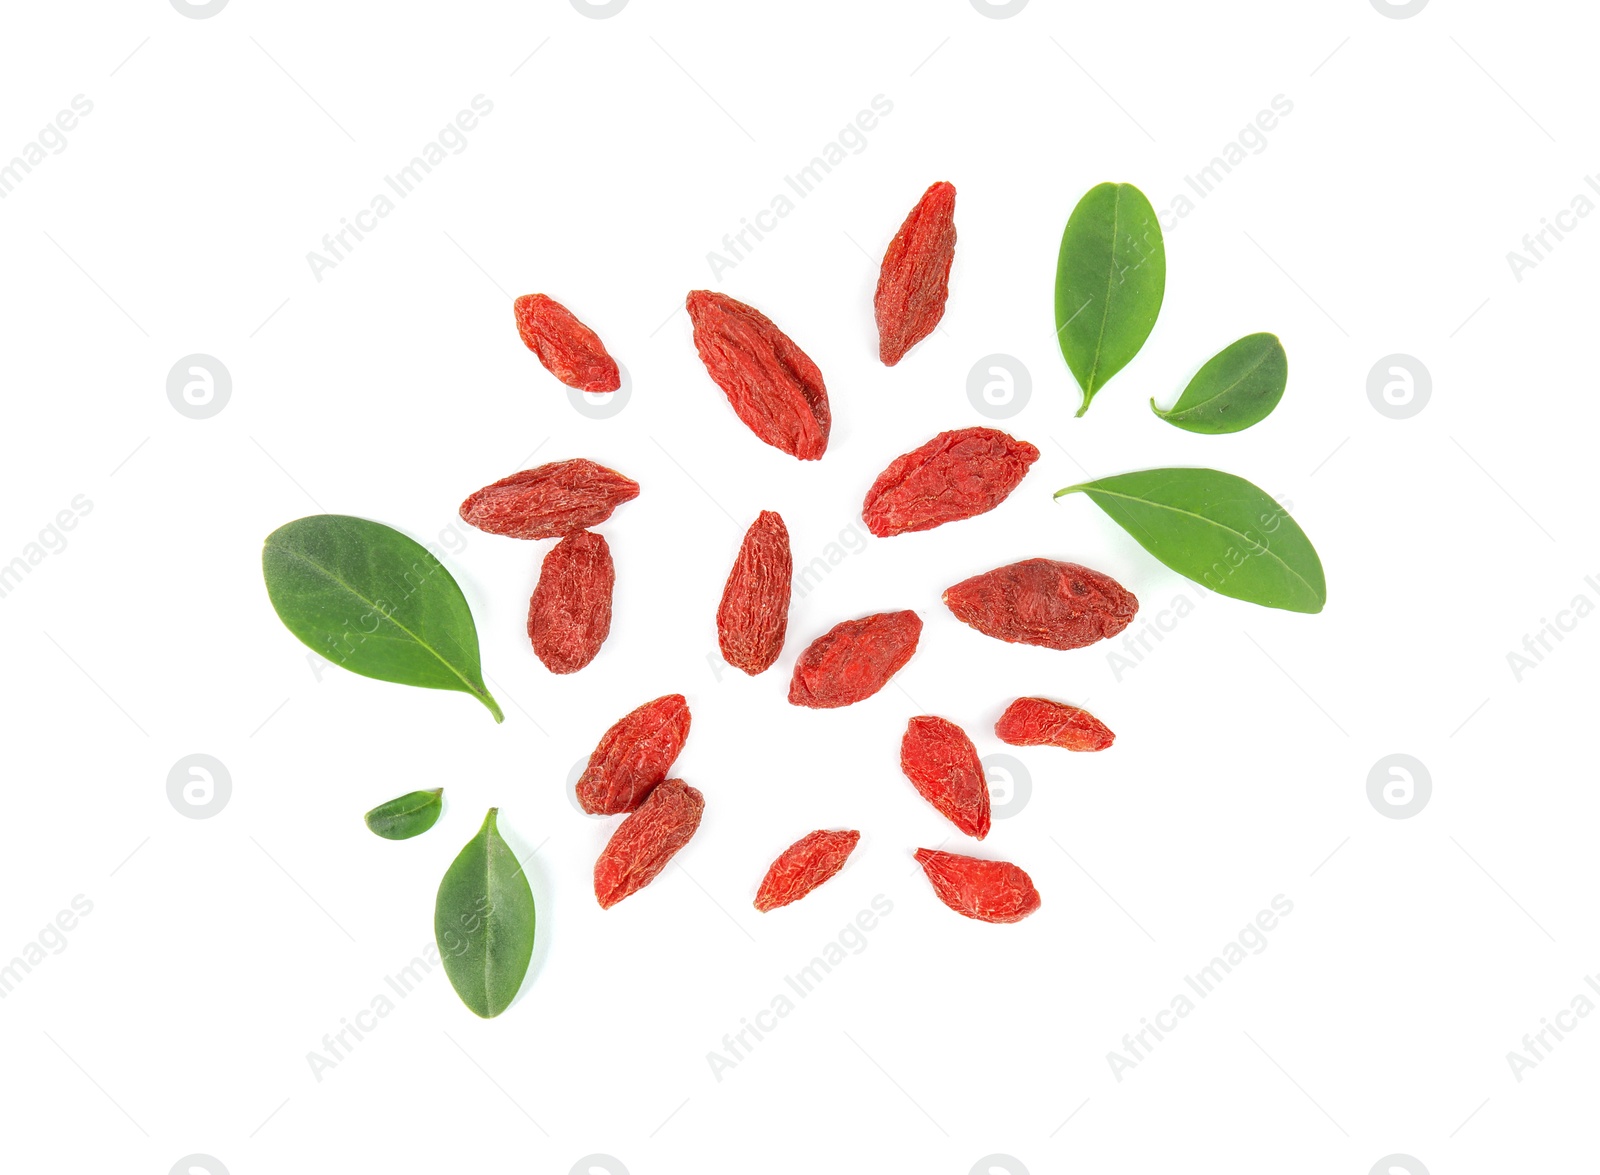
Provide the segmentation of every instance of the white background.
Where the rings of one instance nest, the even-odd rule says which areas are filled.
[[[1435,2],[1414,19],[1386,19],[1367,2],[1029,6],[997,21],[962,0],[766,5],[637,1],[599,21],[560,1],[438,6],[234,2],[208,20],[145,1],[9,8],[0,159],[20,150],[80,93],[94,109],[0,204],[7,404],[0,563],[20,554],[78,494],[93,508],[0,605],[8,668],[7,816],[0,823],[0,959],[19,953],[80,893],[94,908],[0,1003],[8,1169],[167,1172],[182,1155],[210,1155],[230,1173],[568,1169],[593,1153],[634,1174],[896,1170],[961,1175],[996,1153],[994,1170],[1367,1172],[1382,1155],[1411,1154],[1432,1173],[1574,1167],[1591,1138],[1600,1024],[1586,1021],[1518,1083],[1505,1059],[1597,971],[1592,659],[1600,621],[1584,621],[1518,682],[1506,656],[1580,593],[1600,603],[1592,528],[1594,222],[1515,280],[1505,254],[1572,199],[1593,167],[1593,18],[1586,6]],[[323,510],[371,517],[437,543],[471,603],[504,726],[466,695],[417,691],[313,667],[271,611],[259,575],[260,541],[284,521]],[[1032,798],[975,850],[1027,868],[1044,908],[1014,927],[966,922],[935,901],[909,852],[958,837],[898,773],[898,735],[914,713],[947,715],[993,754],[992,721],[1014,695],[1084,702],[1119,734],[1103,755],[1023,749]],[[1164,463],[1225,467],[1288,499],[1327,567],[1327,611],[1298,616],[1197,593],[1063,484]],[[603,526],[619,567],[614,628],[598,660],[574,677],[552,678],[522,633],[542,545],[460,527],[456,503],[537,451],[612,464],[644,487]],[[495,1022],[470,1016],[438,970],[319,1082],[306,1060],[429,942],[436,882],[490,805],[530,867],[541,938],[522,998]],[[1104,179],[1136,182],[1168,220],[1166,304],[1149,345],[1080,419],[1049,311],[1057,239],[1076,198]],[[683,691],[695,716],[679,773],[707,796],[701,831],[657,883],[609,912],[594,904],[589,869],[613,822],[581,816],[564,794],[568,772],[616,717],[652,696]],[[848,533],[875,472],[939,430],[986,423],[965,394],[971,365],[999,351],[1028,366],[1034,396],[1005,426],[1044,454],[1011,500],[981,519],[867,545]],[[959,625],[938,603],[950,582],[1032,555],[1076,559],[1117,577],[1143,601],[1133,633],[1185,595],[1197,606],[1132,668],[1113,668],[1109,644],[1065,654],[1000,644]],[[802,464],[754,440],[701,369],[680,307],[688,289],[711,286],[766,310],[825,372],[836,422],[825,460]],[[854,550],[794,607],[783,660],[762,678],[714,672],[714,607],[740,536],[760,508],[782,511],[803,564],[847,533]],[[938,178],[957,185],[959,244],[944,327],[894,370],[879,365],[870,303],[881,251],[921,191]],[[802,711],[784,702],[794,654],[839,619],[909,606],[927,621],[920,651],[890,689],[845,711]],[[1258,329],[1285,340],[1291,384],[1274,416],[1236,437],[1191,436],[1150,415],[1221,345]],[[632,373],[632,402],[611,420],[584,417],[515,337],[509,297],[539,290],[574,308]],[[1295,907],[1251,958],[1120,1083],[1105,1058],[1280,893]],[[480,93],[494,111],[349,257],[316,281],[305,258]],[[715,280],[705,258],[880,93],[894,110],[747,258]],[[879,894],[894,905],[851,957],[719,1083],[706,1059]],[[749,904],[769,859],[813,827],[859,827],[863,844],[840,877],[798,906],[761,916]],[[1181,222],[1166,212],[1192,175],[1281,93],[1294,112]],[[228,366],[233,397],[212,419],[186,419],[166,399],[168,369],[198,351]],[[436,829],[404,844],[372,837],[360,814],[401,791],[444,785],[448,805]],[[167,771],[192,752],[220,758],[234,790],[218,816],[194,821],[168,803]],[[1367,799],[1368,770],[1396,751],[1426,764],[1434,794],[1415,818],[1387,819]],[[1368,401],[1368,370],[1396,351],[1427,365],[1434,395],[1418,416],[1390,420]]]

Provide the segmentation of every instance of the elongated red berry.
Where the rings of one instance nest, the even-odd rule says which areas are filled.
[[[569,387],[592,393],[613,392],[621,386],[619,369],[595,332],[580,321],[564,306],[543,294],[519,296],[514,303],[515,320],[522,340],[551,374]]]
[[[814,708],[833,708],[853,704],[877,693],[909,660],[916,650],[923,622],[912,610],[890,613],[881,613],[838,624],[807,647],[796,661],[788,699],[792,704]]]
[[[472,493],[458,509],[462,520],[487,533],[522,539],[562,537],[604,522],[617,506],[638,496],[640,485],[621,474],[588,459],[578,458],[543,465],[511,475]]]
[[[1011,703],[995,725],[995,735],[1008,744],[1020,746],[1054,746],[1073,751],[1090,752],[1102,750],[1112,745],[1115,736],[1112,731],[1086,710],[1063,703],[1036,697],[1021,697]]]
[[[582,530],[565,538],[551,549],[543,561],[540,576],[530,602],[528,633],[535,653],[551,672],[561,674],[576,672],[593,660],[610,631],[615,571],[608,544],[601,534]]]
[[[826,448],[832,420],[824,380],[815,363],[768,318],[750,306],[715,291],[698,290],[687,295],[686,308],[692,323],[695,346],[709,375],[724,392],[737,415],[762,441],[802,460],[819,460]]]
[[[885,365],[896,365],[908,350],[936,328],[944,312],[956,240],[953,218],[956,192],[952,184],[941,181],[930,186],[905,220],[884,255],[874,302],[880,341],[880,359]]]
[[[1019,921],[1039,909],[1042,901],[1028,874],[1016,865],[1003,861],[982,859],[928,849],[918,849],[915,854],[939,899],[951,909],[969,918],[992,923],[1010,923]]]
[[[798,901],[838,873],[860,840],[860,831],[817,830],[806,835],[785,850],[769,867],[754,902],[755,908],[764,912]]]
[[[635,709],[612,725],[600,740],[575,788],[582,809],[589,814],[615,814],[633,810],[664,780],[687,739],[692,718],[685,698],[676,694],[657,698]]]
[[[993,509],[1010,495],[1039,456],[1039,449],[994,428],[974,427],[941,433],[915,450],[895,459],[878,477],[866,495],[862,516],[872,534],[882,537],[931,529],[947,522],[970,518]]]
[[[985,773],[973,743],[959,726],[941,717],[919,716],[911,719],[902,740],[901,755],[902,770],[923,797],[965,834],[981,840],[989,833],[991,822],[991,801]]]
[[[724,661],[747,674],[756,676],[767,669],[778,659],[786,635],[793,566],[788,532],[780,515],[764,510],[747,532],[728,578],[717,615],[719,643]]]
[[[594,890],[601,908],[609,908],[651,882],[691,838],[701,822],[705,803],[701,792],[678,779],[668,779],[652,790],[644,802],[621,822],[594,864]]]
[[[1038,558],[1000,567],[958,583],[945,591],[943,601],[956,617],[981,632],[1006,642],[1031,644],[1061,650],[1082,647],[1118,634],[1130,623],[1138,608],[1138,599],[1110,577],[1077,564]]]

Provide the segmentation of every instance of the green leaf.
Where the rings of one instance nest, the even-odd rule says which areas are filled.
[[[1257,333],[1241,338],[1217,354],[1198,371],[1171,410],[1160,410],[1152,397],[1151,406],[1156,415],[1178,427],[1195,433],[1220,434],[1241,431],[1269,416],[1283,395],[1287,378],[1287,359],[1280,340],[1272,333]]]
[[[1308,613],[1321,612],[1327,599],[1323,567],[1309,539],[1281,505],[1252,483],[1231,474],[1203,468],[1163,468],[1118,475],[1061,489],[1055,497],[1082,491],[1164,565],[1222,595],[1270,607]]]
[[[364,819],[369,829],[378,836],[392,840],[409,839],[429,830],[438,820],[442,810],[442,788],[412,792],[384,803],[367,812]]]
[[[534,948],[536,911],[531,889],[515,854],[496,830],[497,808],[490,808],[479,832],[462,850],[443,877],[436,900],[435,935],[447,975],[460,998],[478,1017],[496,1017],[514,1001],[526,975]]]
[[[478,698],[500,723],[504,715],[483,683],[476,628],[466,601],[455,580],[433,555],[409,537],[379,523],[341,515],[314,515],[286,524],[267,537],[263,554],[263,571],[269,597],[281,621],[300,640],[330,662],[364,676],[421,687],[466,692]]]
[[[1083,415],[1097,391],[1138,353],[1153,329],[1163,300],[1166,270],[1164,246],[1158,218],[1145,196],[1131,184],[1102,183],[1085,194],[1071,214],[1061,240],[1055,290],[1055,313],[1058,341],[1068,365],[1083,391],[1078,416]]]

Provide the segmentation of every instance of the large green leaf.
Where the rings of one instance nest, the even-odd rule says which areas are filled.
[[[1172,408],[1162,411],[1151,398],[1151,409],[1164,420],[1187,431],[1209,434],[1236,433],[1262,420],[1273,411],[1285,391],[1288,363],[1282,344],[1274,334],[1262,332],[1246,336],[1229,345],[1201,367]]]
[[[1097,391],[1138,353],[1153,329],[1163,301],[1166,267],[1163,238],[1157,216],[1145,196],[1132,184],[1102,183],[1085,194],[1071,214],[1061,240],[1055,290],[1055,313],[1058,341],[1068,365],[1083,391],[1078,416],[1083,415]]]
[[[504,715],[483,683],[476,629],[469,607],[456,581],[431,553],[407,536],[383,524],[341,515],[314,515],[286,524],[267,537],[263,554],[263,571],[269,597],[282,622],[294,635],[328,661],[364,676],[416,686],[465,692],[477,697],[500,722]]]
[[[462,1001],[478,1016],[490,1019],[504,1011],[516,997],[528,970],[534,945],[536,913],[531,888],[519,862],[496,828],[497,809],[491,807],[478,834],[461,851],[444,876],[436,899],[435,936],[447,975]]]
[[[1309,539],[1280,504],[1252,483],[1233,475],[1205,468],[1163,468],[1118,475],[1062,489],[1055,496],[1084,492],[1155,557],[1170,568],[1220,594],[1269,607],[1309,613],[1321,612],[1327,598],[1323,567]]]
[[[365,822],[372,832],[385,839],[400,840],[412,838],[430,829],[438,820],[442,810],[442,788],[412,792],[386,802],[366,813]]]

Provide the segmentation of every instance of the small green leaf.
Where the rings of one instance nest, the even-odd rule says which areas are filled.
[[[1097,391],[1138,353],[1154,327],[1163,300],[1166,270],[1164,244],[1158,218],[1145,196],[1132,184],[1102,183],[1084,195],[1071,214],[1061,239],[1055,290],[1055,314],[1059,346],[1083,393],[1077,416],[1083,416]]]
[[[1156,415],[1178,427],[1195,433],[1220,434],[1241,431],[1269,416],[1283,395],[1287,378],[1287,359],[1280,340],[1271,333],[1258,333],[1241,338],[1217,354],[1198,371],[1171,410],[1160,410],[1152,397],[1151,406]]]
[[[455,580],[431,553],[406,535],[379,523],[341,515],[314,515],[284,525],[267,537],[263,554],[263,571],[269,597],[283,624],[300,640],[330,662],[364,676],[421,687],[466,692],[480,699],[499,723],[504,716],[483,682],[476,628],[466,600]]]
[[[532,892],[520,862],[496,829],[497,809],[491,807],[478,834],[462,850],[443,877],[436,900],[435,935],[447,975],[460,998],[478,1016],[490,1019],[504,1011],[514,1000],[527,973],[534,945],[536,913]]]
[[[391,800],[374,808],[365,815],[365,823],[372,832],[381,837],[392,840],[409,839],[429,830],[438,820],[442,810],[442,788],[415,791]]]
[[[1308,613],[1320,612],[1327,601],[1323,567],[1309,539],[1283,507],[1258,487],[1232,474],[1201,468],[1162,468],[1113,476],[1059,490],[1055,497],[1083,491],[1155,557],[1171,569],[1220,594],[1269,607]]]

